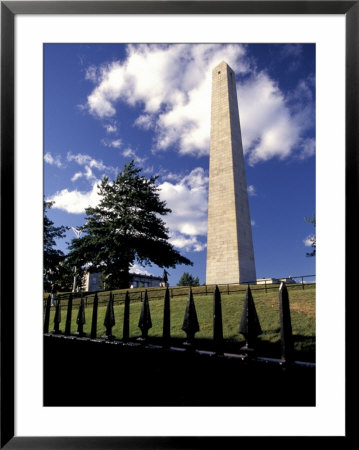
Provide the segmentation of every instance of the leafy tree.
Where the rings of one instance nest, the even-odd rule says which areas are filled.
[[[70,265],[66,258],[59,264],[56,279],[56,283],[62,291],[72,291],[74,284],[74,277],[76,273],[76,286],[81,287],[85,280],[84,276],[85,274],[83,268],[77,268],[75,273],[75,267]]]
[[[44,284],[47,285],[50,281],[55,282],[58,274],[60,262],[64,260],[64,254],[61,250],[53,248],[56,246],[56,239],[63,238],[65,235],[65,227],[63,226],[56,227],[53,221],[50,220],[47,215],[47,211],[53,206],[54,202],[48,202],[44,201],[44,209],[43,232],[43,254]]]
[[[83,232],[80,238],[72,240],[69,248],[68,261],[77,267],[82,267],[86,265],[88,270],[94,272],[102,272],[106,279],[106,289],[125,288],[129,286],[129,269],[136,259],[142,265],[154,263],[160,267],[174,267],[178,264],[192,265],[191,261],[179,254],[168,241],[168,231],[161,217],[172,212],[160,198],[156,184],[157,177],[146,178],[140,174],[141,170],[131,160],[113,182],[107,176],[99,183],[98,190],[100,200],[98,206],[86,208],[86,223],[80,228]]]
[[[311,242],[311,246],[313,249],[313,251],[305,254],[309,257],[317,255],[316,254],[316,236],[315,234],[309,237],[309,241]],[[314,213],[312,216],[312,218],[304,218],[305,221],[313,225],[315,229],[316,225],[316,217]]]
[[[199,278],[197,277],[195,278],[190,274],[186,272],[184,272],[179,281],[177,284],[177,286],[199,286]]]

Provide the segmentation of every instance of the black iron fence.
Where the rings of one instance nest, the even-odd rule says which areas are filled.
[[[211,353],[218,356],[224,356],[224,347],[221,299],[223,295],[241,291],[246,293],[240,324],[239,333],[243,335],[245,343],[239,350],[238,355],[231,355],[236,357],[253,359],[256,354],[257,338],[262,332],[251,291],[277,289],[279,298],[280,350],[278,357],[278,362],[288,364],[299,363],[294,361],[294,348],[288,290],[296,288],[305,289],[304,278],[315,276],[301,276],[302,282],[289,284],[282,282],[278,291],[278,285],[243,285],[228,285],[203,286],[196,288],[167,288],[139,291],[131,295],[129,291],[117,293],[116,302],[124,302],[123,329],[122,339],[116,339],[112,332],[115,322],[114,306],[115,302],[115,295],[111,292],[107,294],[105,319],[104,324],[106,330],[105,335],[100,339],[125,345],[134,345],[145,346],[150,344],[148,334],[152,326],[149,297],[153,300],[159,298],[164,299],[162,338],[156,343],[165,349],[170,349],[172,344],[170,320],[170,297],[188,295],[182,328],[187,337],[183,345],[184,349],[198,352],[196,338],[196,334],[200,329],[195,303],[194,295],[213,295],[213,343]],[[60,336],[91,340],[98,340],[98,320],[99,294],[95,293],[84,295],[83,293],[79,296],[72,294],[65,296],[57,296],[52,330],[50,331],[51,296],[47,296],[44,314],[44,333]],[[129,330],[130,324],[130,307],[131,301],[142,301],[138,326],[141,331],[141,335],[135,342],[131,342]],[[84,330],[86,304],[92,306],[91,332],[87,335]],[[72,316],[77,313],[76,323],[78,331],[71,335]],[[60,329],[60,324],[64,315],[65,328],[63,333]],[[163,294],[160,298],[158,290]],[[65,298],[67,302],[63,305]]]

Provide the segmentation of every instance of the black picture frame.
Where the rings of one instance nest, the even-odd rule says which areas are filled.
[[[346,257],[346,323],[349,316],[349,305],[350,287],[354,274],[358,246],[357,227],[353,215],[358,204],[359,185],[358,180],[359,126],[359,1],[235,1],[47,1],[1,1],[1,209],[1,306],[0,328],[1,332],[1,421],[0,448],[13,449],[76,449],[80,448],[97,449],[185,449],[231,447],[242,442],[246,437],[160,437],[35,437],[15,436],[14,347],[14,198],[14,24],[15,16],[19,14],[196,14],[330,14],[345,15],[346,27],[346,176],[345,184],[346,192],[345,206],[346,210]],[[341,438],[348,439],[351,433],[348,411],[350,373],[346,370],[346,436]],[[346,353],[350,343],[348,327],[346,325]],[[291,438],[284,438],[286,442]]]

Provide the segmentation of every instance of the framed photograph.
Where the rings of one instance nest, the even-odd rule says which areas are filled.
[[[204,448],[236,443],[248,437],[349,437],[346,356],[349,343],[346,321],[357,239],[352,216],[358,201],[358,44],[359,6],[357,1],[261,1],[168,1],[21,2],[1,1],[1,448],[174,448]],[[258,261],[273,260],[257,267],[254,283],[267,293],[267,283],[297,281],[304,293],[306,282],[314,284],[314,341],[301,335],[301,348],[313,348],[313,358],[299,364],[313,369],[310,376],[291,376],[291,354],[285,347],[286,336],[281,333],[282,359],[270,351],[261,358],[251,359],[247,322],[237,323],[246,345],[241,363],[249,367],[247,377],[239,377],[228,346],[225,351],[206,347],[206,333],[199,335],[204,347],[200,362],[191,353],[195,331],[183,325],[187,340],[176,337],[176,354],[162,353],[165,346],[155,332],[150,353],[141,340],[147,340],[146,313],[147,290],[141,293],[140,331],[129,339],[133,346],[123,346],[121,361],[115,361],[119,342],[112,340],[111,301],[126,309],[126,298],[108,298],[104,329],[86,328],[91,348],[82,327],[95,311],[95,296],[76,296],[80,276],[70,268],[62,277],[74,294],[61,311],[49,269],[44,277],[43,243],[44,229],[44,200],[51,207],[50,223],[67,225],[58,233],[78,244],[86,206],[98,204],[95,187],[104,175],[115,178],[130,161],[141,166],[145,176],[159,175],[161,195],[174,214],[175,222],[166,222],[178,260],[186,265],[185,255],[202,269],[195,273],[202,290],[215,283],[205,271],[207,228],[208,167],[210,94],[209,75],[216,65],[216,73],[236,77],[235,93],[241,95],[238,84],[244,85],[239,112],[248,171],[246,195],[258,202],[247,228],[253,230]],[[131,288],[176,285],[185,268],[147,273],[136,262],[132,264]],[[101,290],[104,283],[111,285],[111,276],[88,270],[86,292]],[[280,327],[285,328],[285,295],[280,291]],[[294,224],[301,215],[306,216],[307,238]],[[288,272],[300,254],[303,258],[297,278]],[[126,342],[126,311],[124,321],[117,330]],[[64,332],[56,332],[56,315],[63,314],[61,323]],[[210,302],[216,309],[216,291],[211,292]],[[263,369],[252,370],[253,361],[261,362]],[[267,368],[279,360],[280,372]],[[229,295],[231,280],[220,291]],[[177,205],[188,208],[177,215]],[[193,307],[189,295],[186,313]],[[315,224],[315,235],[310,234],[310,224]],[[247,289],[246,305],[252,301]],[[302,314],[297,305],[294,314]]]

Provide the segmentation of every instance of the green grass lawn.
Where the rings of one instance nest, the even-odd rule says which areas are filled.
[[[303,289],[301,285],[288,286],[295,351],[295,358],[304,361],[315,361],[315,285],[308,285]],[[257,349],[259,356],[280,358],[280,335],[278,285],[269,286],[266,293],[263,286],[251,286],[254,301],[263,333],[258,338]],[[229,286],[231,291],[228,295],[228,286],[221,286],[223,333],[225,341],[225,351],[237,353],[244,342],[244,337],[238,332],[245,296],[245,286]],[[193,289],[193,293],[200,329],[196,334],[197,348],[213,350],[213,287],[200,286]],[[186,338],[186,334],[181,330],[188,296],[188,288],[170,288],[170,292],[174,295],[171,299],[171,336],[173,340],[172,345],[181,345]],[[163,306],[164,288],[161,292],[158,288],[147,288],[153,327],[149,331],[149,340],[154,343],[161,342],[163,319]],[[129,289],[131,298],[130,313],[130,338],[134,340],[141,336],[141,331],[138,327],[141,305],[141,294],[142,289]],[[113,335],[120,340],[123,336],[124,298],[125,291],[114,291],[114,307],[116,323],[112,330]],[[97,328],[97,337],[105,335],[105,326],[103,325],[109,293],[99,293],[99,302]],[[89,335],[91,330],[93,294],[87,294],[84,299],[87,305],[85,309],[86,321],[84,331]],[[64,332],[66,319],[68,294],[58,294],[61,301],[61,320],[60,329]],[[75,333],[77,329],[76,321],[78,310],[79,300],[77,296],[73,302],[71,333]],[[54,312],[55,308],[51,308],[49,331],[53,329]]]

